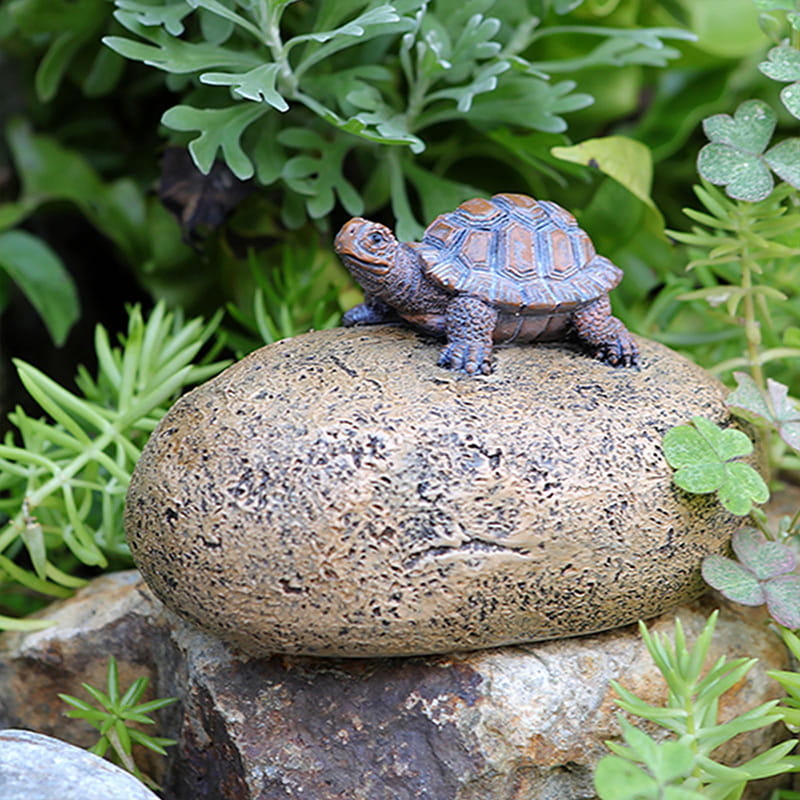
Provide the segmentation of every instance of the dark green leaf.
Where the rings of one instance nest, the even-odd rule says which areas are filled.
[[[80,313],[80,306],[74,282],[57,255],[42,241],[24,231],[16,230],[0,233],[0,268],[9,274],[41,316],[55,344],[61,347]]]

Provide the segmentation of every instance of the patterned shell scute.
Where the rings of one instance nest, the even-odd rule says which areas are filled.
[[[450,291],[477,296],[500,308],[547,312],[570,309],[587,303],[616,286],[622,275],[621,271],[607,259],[597,255],[592,242],[570,213],[553,202],[535,200],[522,194],[498,194],[489,200],[478,198],[467,201],[451,212],[438,216],[425,231],[420,248],[427,265],[430,279]]]

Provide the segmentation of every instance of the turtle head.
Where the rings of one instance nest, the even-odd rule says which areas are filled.
[[[382,276],[388,273],[394,263],[398,242],[391,230],[382,224],[356,217],[347,222],[340,230],[335,240],[335,249],[351,271],[363,270],[375,276]]]

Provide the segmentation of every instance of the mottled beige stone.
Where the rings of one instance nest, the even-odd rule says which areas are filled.
[[[671,485],[672,472],[663,457],[660,440],[667,429],[698,414],[728,424],[723,387],[700,368],[660,345],[640,339],[642,370],[614,369],[562,344],[499,348],[494,375],[468,378],[435,366],[438,344],[398,327],[320,331],[262,348],[178,401],[155,431],[136,470],[128,496],[126,528],[137,565],[158,597],[181,615],[254,655],[276,652],[354,656],[423,654],[547,639],[604,630],[660,614],[700,593],[699,561],[706,553],[723,551],[737,523],[711,497],[689,497]]]

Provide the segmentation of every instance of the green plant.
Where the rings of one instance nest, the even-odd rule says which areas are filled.
[[[769,726],[785,718],[775,699],[721,723],[718,715],[720,698],[745,678],[757,660],[745,658],[729,660],[722,656],[710,666],[706,663],[718,614],[714,611],[692,647],[688,647],[680,620],[675,622],[674,643],[665,635],[651,635],[644,623],[639,625],[647,649],[668,686],[668,696],[664,706],[651,705],[614,681],[613,686],[619,697],[617,704],[627,713],[657,726],[671,738],[654,737],[637,728],[620,715],[619,719],[625,743],[606,742],[613,753],[600,761],[595,774],[595,787],[603,800],[737,800],[750,781],[800,769],[800,757],[788,755],[798,742],[791,740],[782,742],[743,763],[732,766],[720,763],[712,756],[716,749],[739,734]]]
[[[108,568],[110,559],[130,563],[122,525],[123,504],[130,476],[147,437],[182,389],[216,374],[227,362],[212,362],[215,348],[200,356],[219,323],[220,314],[206,324],[198,318],[187,322],[160,303],[145,321],[138,306],[131,309],[127,335],[120,337],[120,347],[111,347],[106,331],[99,325],[94,338],[99,369],[95,378],[83,367],[75,378],[81,394],[70,392],[30,365],[17,360],[16,365],[22,383],[51,419],[35,419],[19,408],[9,416],[15,428],[0,447],[0,514],[7,518],[0,530],[0,582],[21,585],[38,594],[63,596],[85,582],[75,574],[78,566]],[[45,625],[41,620],[24,620],[0,616],[0,628],[27,628]]]
[[[252,250],[249,254],[249,264],[255,286],[249,310],[230,302],[227,307],[230,316],[238,326],[226,328],[226,341],[240,356],[258,347],[311,330],[321,330],[337,326],[343,310],[339,300],[340,292],[352,282],[331,255],[313,245],[309,248],[285,246],[282,250],[280,263],[267,267]]]
[[[753,444],[747,435],[741,431],[732,429],[724,430],[705,418],[693,417],[691,425],[676,426],[668,431],[664,437],[662,446],[666,460],[676,470],[672,481],[681,489],[694,494],[704,494],[716,492],[719,500],[731,513],[744,516],[749,513],[754,503],[765,503],[769,498],[769,489],[754,468],[738,459],[753,452]]]
[[[112,655],[108,661],[106,693],[84,682],[82,686],[95,701],[97,706],[70,695],[59,693],[58,697],[72,708],[66,712],[68,717],[87,720],[101,735],[89,751],[102,757],[111,749],[113,760],[152,789],[160,788],[156,783],[141,771],[134,761],[133,744],[139,744],[161,755],[167,755],[165,747],[176,744],[174,739],[153,736],[138,729],[133,724],[153,725],[154,721],[148,714],[178,701],[175,697],[155,699],[143,703],[139,702],[149,683],[148,677],[139,677],[123,693],[120,687],[116,661]]]
[[[287,197],[282,205],[284,220],[290,226],[329,214],[337,198],[351,215],[390,202],[401,239],[415,237],[422,228],[413,206],[418,198],[425,220],[458,203],[476,190],[444,173],[460,157],[467,131],[475,132],[499,159],[518,166],[520,162],[512,135],[499,135],[506,129],[555,134],[567,129],[562,115],[587,106],[593,99],[561,75],[605,65],[663,65],[678,52],[664,45],[663,39],[692,39],[692,35],[676,28],[619,28],[551,21],[575,8],[580,2],[540,2],[529,5],[487,0],[406,0],[394,3],[325,0],[312,6],[284,0],[224,3],[214,0],[173,0],[160,4],[137,0],[117,0],[116,20],[132,35],[107,37],[105,43],[120,54],[169,72],[173,87],[181,87],[185,100],[167,111],[162,120],[170,129],[190,134],[189,148],[200,170],[209,172],[218,153],[239,178],[254,177],[262,186],[279,185]],[[551,39],[587,42],[579,56],[559,58],[539,57]],[[535,148],[540,168],[553,162],[540,141]],[[361,176],[357,184],[348,179],[353,172]]]

